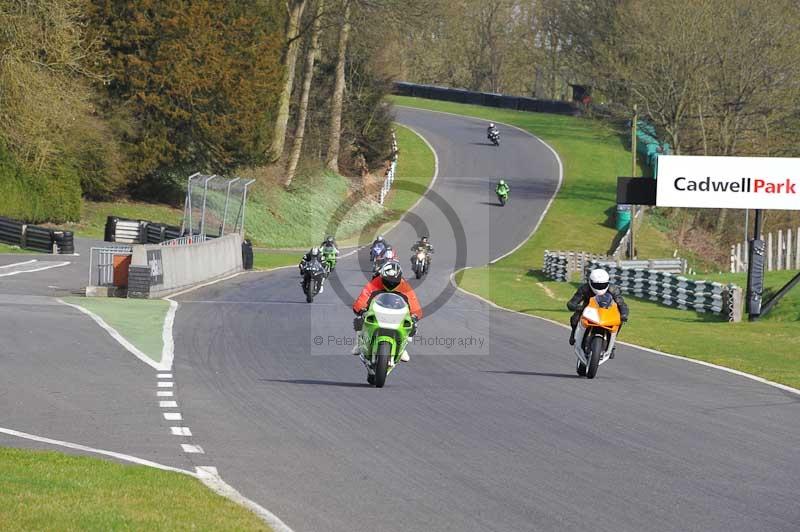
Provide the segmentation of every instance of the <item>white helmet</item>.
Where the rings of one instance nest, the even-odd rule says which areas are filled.
[[[494,128],[495,126],[495,124],[494,123],[490,123],[489,126],[490,128]]]
[[[594,294],[600,296],[605,294],[608,290],[610,278],[608,272],[603,269],[594,269],[589,276],[589,284]]]

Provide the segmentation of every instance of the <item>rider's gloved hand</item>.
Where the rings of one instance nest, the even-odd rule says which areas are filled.
[[[353,321],[353,326],[355,331],[359,331],[363,329],[364,318],[363,313],[361,313],[356,316]]]
[[[621,315],[621,320],[624,324],[625,323],[628,321],[628,317],[627,315],[623,315],[622,317]]]
[[[416,316],[412,315],[411,317],[412,321],[412,326],[409,335],[411,337],[415,336],[415,335],[417,331],[417,325],[418,319]]]

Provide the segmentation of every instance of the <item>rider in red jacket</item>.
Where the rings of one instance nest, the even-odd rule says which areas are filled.
[[[402,276],[402,271],[400,265],[397,261],[389,261],[380,268],[380,275],[375,277],[365,285],[360,294],[353,305],[353,310],[358,316],[367,310],[372,298],[376,293],[387,292],[399,293],[408,303],[411,316],[415,323],[423,317],[423,310],[411,286]],[[410,360],[408,353],[404,351],[400,359],[406,362]],[[354,355],[359,354],[359,348],[357,344],[352,351]]]

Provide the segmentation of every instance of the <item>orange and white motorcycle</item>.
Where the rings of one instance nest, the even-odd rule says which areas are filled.
[[[616,338],[621,325],[621,316],[618,307],[611,294],[607,293],[592,297],[583,312],[576,330],[575,352],[577,357],[576,370],[578,375],[593,379],[597,373],[598,367],[609,359],[615,346]]]

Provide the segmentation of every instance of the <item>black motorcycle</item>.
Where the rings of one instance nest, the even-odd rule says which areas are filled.
[[[320,261],[312,261],[305,264],[302,271],[303,275],[302,287],[308,303],[312,303],[314,298],[321,290],[326,274],[325,268]]]
[[[495,130],[490,131],[487,136],[494,146],[499,146],[499,131],[495,129]]]

